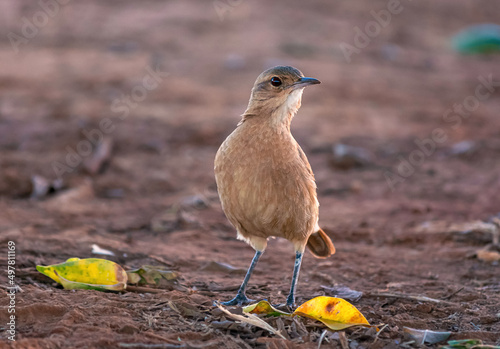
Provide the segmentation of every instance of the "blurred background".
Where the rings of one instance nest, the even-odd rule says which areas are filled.
[[[271,1],[220,0],[212,1],[135,1],[1,0],[0,7],[0,230],[6,239],[17,239],[23,250],[19,263],[27,267],[42,261],[48,263],[75,256],[88,257],[92,243],[134,254],[140,260],[155,253],[185,266],[184,273],[199,281],[210,277],[196,274],[201,261],[219,260],[246,267],[252,255],[251,249],[234,239],[234,231],[220,210],[213,172],[213,160],[220,143],[232,132],[246,107],[252,85],[261,71],[275,65],[291,65],[323,83],[305,90],[301,108],[291,127],[294,135],[308,156],[318,181],[321,223],[339,245],[338,251],[374,260],[399,256],[402,248],[415,249],[416,243],[421,254],[409,258],[410,268],[420,268],[417,264],[444,242],[440,239],[421,239],[421,227],[485,219],[500,212],[500,61],[494,27],[488,32],[454,40],[455,35],[471,25],[499,22],[500,2],[484,0],[400,1]],[[394,251],[371,256],[370,248],[388,244]],[[270,270],[279,271],[292,265],[280,266],[277,257],[267,256],[277,263]],[[383,287],[386,277],[365,282]],[[348,264],[340,252],[335,267]],[[453,279],[455,269],[445,269]],[[188,241],[189,249],[178,252]],[[292,249],[284,242],[283,252]]]
[[[495,189],[500,189],[497,159],[500,153],[498,112],[500,103],[498,86],[465,117],[454,112],[445,119],[446,111],[475,93],[481,77],[500,80],[498,55],[462,55],[452,48],[452,37],[469,25],[498,21],[499,4],[490,1],[392,2],[317,1],[304,7],[300,1],[275,2],[225,1],[201,2],[145,1],[140,4],[130,1],[77,2],[49,0],[38,2],[6,0],[0,4],[2,39],[1,43],[0,158],[0,193],[5,200],[44,196],[46,191],[75,187],[90,174],[96,197],[126,199],[191,194],[214,188],[212,162],[218,146],[234,128],[246,106],[252,85],[259,72],[278,64],[292,65],[321,80],[323,85],[305,91],[302,108],[293,123],[293,133],[310,156],[324,201],[355,199],[354,211],[374,209],[374,199],[398,210],[400,200],[423,206],[446,204],[439,210],[477,214],[495,213],[499,203]],[[414,140],[431,138],[436,127],[443,130],[446,140],[421,161],[417,153],[414,158],[416,167],[404,163],[418,147]],[[95,160],[96,144],[85,140],[100,140],[99,132],[110,139]],[[322,215],[328,217],[350,208],[337,206]],[[34,192],[33,177],[41,182],[40,193]],[[52,183],[58,177],[65,183]]]

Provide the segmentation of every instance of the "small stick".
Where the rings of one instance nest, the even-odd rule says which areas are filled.
[[[324,330],[321,335],[318,341],[318,347],[316,348],[320,349],[322,342],[328,331],[329,330]]]
[[[170,344],[164,343],[156,344],[136,343],[119,343],[119,347],[124,348],[134,348],[141,349],[139,348],[156,349],[166,349],[187,348],[185,344]]]
[[[379,330],[378,331],[372,344],[372,345],[376,343],[379,338],[379,336],[384,329],[388,327],[388,324],[386,324]]]
[[[198,349],[208,347],[212,347],[214,344],[213,340],[212,342],[208,342],[200,344],[191,344],[187,343],[183,344],[177,344],[161,343],[157,344],[135,343],[119,343],[119,347],[124,348],[135,348],[140,349],[144,348],[149,349],[174,349],[181,348],[194,349]]]
[[[405,299],[409,299],[418,301],[427,302],[449,304],[455,304],[455,303],[423,296],[417,295],[409,295],[398,293],[381,292],[378,292],[374,293],[369,293],[365,296],[378,297],[398,298]]]
[[[342,349],[349,349],[348,341],[346,335],[344,331],[340,331],[342,332],[339,332],[339,336],[340,342]]]
[[[145,331],[144,333],[146,336],[160,340],[163,340],[161,341],[165,342],[174,341],[171,339],[169,339],[156,334]],[[164,343],[167,344],[173,344],[175,343]],[[179,345],[178,342],[174,345]]]
[[[166,291],[163,289],[156,289],[147,287],[135,286],[127,285],[126,290],[131,292],[146,293],[155,293],[155,294],[159,293],[163,293]]]
[[[446,300],[451,298],[460,292],[465,288],[463,287],[460,288],[456,291],[455,291],[450,294],[441,298],[444,300]]]

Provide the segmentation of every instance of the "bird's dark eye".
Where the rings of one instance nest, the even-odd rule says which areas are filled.
[[[280,86],[282,83],[281,79],[277,77],[272,77],[271,80],[271,84],[276,87]]]

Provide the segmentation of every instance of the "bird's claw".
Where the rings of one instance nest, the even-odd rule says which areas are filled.
[[[242,306],[242,305],[250,303],[255,302],[255,301],[246,297],[247,296],[243,294],[239,294],[231,300],[226,302],[221,302],[222,305],[229,306]]]

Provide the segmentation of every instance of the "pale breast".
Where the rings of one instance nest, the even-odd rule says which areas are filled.
[[[318,217],[318,203],[316,197],[316,187],[313,175],[308,162],[300,147],[289,133],[272,134],[272,130],[261,130],[251,129],[251,125],[242,125],[235,130],[221,146],[216,156],[215,171],[218,189],[224,211],[231,222],[243,236],[258,236],[266,238],[270,236],[284,237],[291,241],[305,241],[312,232]]]

